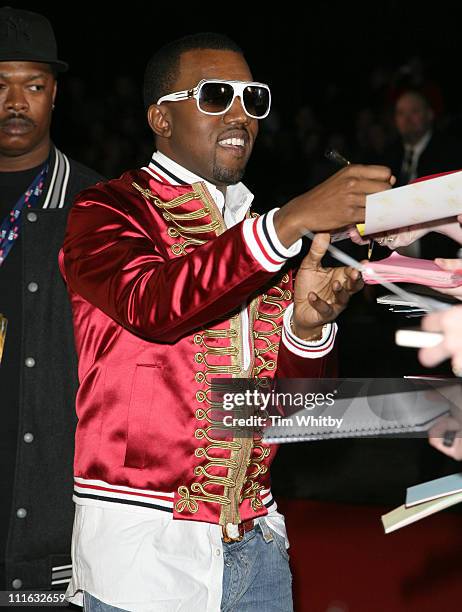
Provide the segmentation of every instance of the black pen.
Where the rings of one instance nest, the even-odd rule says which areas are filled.
[[[335,149],[327,149],[325,153],[325,157],[330,161],[342,167],[348,167],[352,163],[348,160]],[[368,259],[369,261],[372,254],[372,252],[374,242],[370,239],[368,247]]]
[[[345,167],[351,165],[351,162],[348,160],[343,156],[335,149],[327,149],[325,153],[325,156],[328,160],[333,162],[342,167]]]

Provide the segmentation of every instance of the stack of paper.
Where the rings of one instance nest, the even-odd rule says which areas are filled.
[[[406,503],[390,512],[382,516],[382,522],[386,533],[389,533],[439,511],[462,502],[462,473],[458,473],[414,486],[407,489]]]
[[[401,187],[369,195],[366,199],[366,213],[364,234],[379,234],[395,229],[457,216],[462,213],[462,171],[431,177],[424,177],[417,182]]]
[[[421,304],[417,300],[401,298],[393,294],[385,294],[376,298],[377,304],[395,306],[399,307],[400,306],[410,308],[422,308]],[[451,304],[459,304],[460,302],[455,298],[435,292],[430,289],[425,293],[421,293],[424,295],[430,295],[430,297],[436,296],[440,301]],[[413,286],[412,291],[419,294]],[[409,287],[405,288],[409,291]]]
[[[388,281],[396,283],[402,282],[419,284],[432,287],[449,288],[457,287],[462,285],[462,270],[452,271],[448,271],[441,268],[431,260],[411,258],[393,252],[390,256],[384,259],[367,263],[367,269],[363,274],[364,281],[368,284],[378,284],[374,277],[374,273],[379,273],[381,277]]]
[[[400,187],[368,195],[366,201],[365,223],[355,225],[361,236],[380,235],[388,231],[404,228],[434,221],[436,226],[440,221],[453,218],[462,213],[462,171],[456,171],[421,177],[410,184]],[[332,236],[332,243],[349,238],[350,228],[340,228]]]

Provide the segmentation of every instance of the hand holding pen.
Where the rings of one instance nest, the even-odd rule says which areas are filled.
[[[275,229],[280,241],[284,246],[289,247],[308,232],[331,232],[341,227],[350,227],[363,222],[365,217],[365,205],[367,195],[389,189],[394,182],[390,169],[383,166],[349,164],[345,161],[348,165],[311,190],[294,198],[276,212],[273,217]]]
[[[330,161],[342,167],[346,167],[351,166],[351,162],[348,160],[335,149],[328,149],[325,153],[325,157]],[[367,258],[370,259],[371,258],[374,242],[373,240],[366,241],[362,239],[360,232],[356,228],[352,228],[351,231],[347,232],[347,236],[355,242],[359,244],[368,244],[368,254]],[[393,186],[396,181],[395,177],[390,176],[390,186]],[[342,239],[341,237],[336,239]],[[343,238],[343,232],[342,235]]]

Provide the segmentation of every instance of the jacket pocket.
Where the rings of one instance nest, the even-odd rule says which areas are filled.
[[[124,465],[126,467],[141,469],[145,467],[146,459],[147,433],[149,430],[150,418],[153,408],[152,404],[156,375],[160,369],[158,365],[150,365],[138,364],[135,369],[129,404],[128,414],[127,441]]]

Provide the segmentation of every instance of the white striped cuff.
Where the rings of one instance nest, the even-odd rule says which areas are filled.
[[[274,229],[273,216],[278,209],[274,209],[256,219],[248,219],[243,222],[243,232],[245,241],[255,258],[265,270],[272,272],[276,272],[283,266],[287,259],[296,255],[300,252],[302,242],[300,239],[288,249],[281,244]]]
[[[293,333],[290,326],[290,322],[292,317],[294,304],[291,304],[285,311],[283,322],[282,341],[288,350],[297,355],[305,358],[314,359],[326,356],[333,348],[338,328],[336,322],[324,325],[323,332],[321,339],[314,341],[306,341],[299,338]]]
[[[298,240],[288,248],[287,248],[281,243],[275,230],[274,225],[273,219],[274,215],[280,208],[274,208],[265,215],[266,219],[266,225],[269,235],[269,237],[276,251],[281,255],[287,259],[292,257],[298,255],[301,249],[302,245],[302,239]]]

